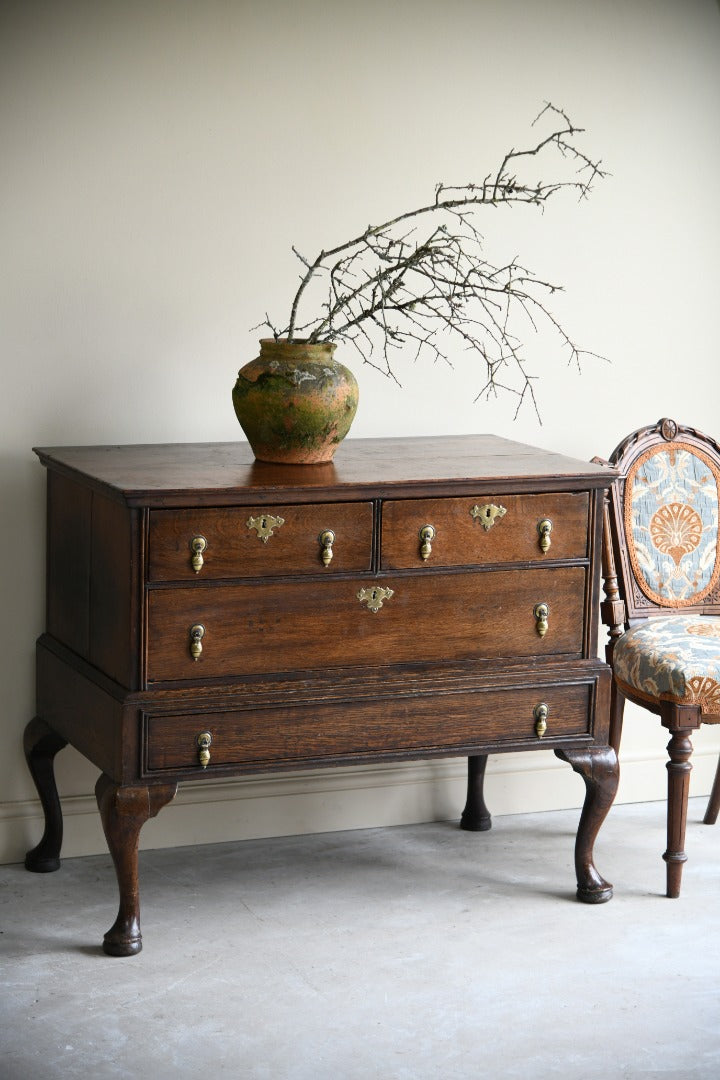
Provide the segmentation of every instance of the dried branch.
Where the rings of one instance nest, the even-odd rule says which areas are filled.
[[[276,338],[314,342],[342,340],[352,343],[364,361],[395,380],[392,361],[395,350],[412,346],[416,359],[425,353],[436,361],[451,362],[442,345],[445,334],[478,355],[485,368],[485,382],[476,399],[506,393],[517,396],[517,410],[528,400],[537,412],[532,376],[528,374],[521,339],[512,329],[520,316],[535,330],[543,322],[556,333],[576,365],[587,352],[575,345],[546,305],[546,298],[561,288],[535,275],[515,258],[505,265],[494,265],[484,256],[483,239],[472,218],[479,207],[524,204],[544,209],[545,202],[560,192],[575,192],[580,200],[589,196],[594,181],[608,174],[576,142],[583,129],[574,126],[565,112],[548,102],[533,123],[550,118],[555,128],[529,148],[507,151],[498,168],[481,182],[457,186],[437,185],[433,202],[400,214],[378,226],[370,225],[355,238],[308,259],[292,248],[304,268],[285,328],[277,330],[266,315],[265,323]],[[571,175],[528,182],[518,177],[518,169],[534,159],[543,160],[553,153],[575,168]],[[323,277],[327,282],[327,298],[321,306],[322,314],[299,323],[299,312],[310,285]],[[432,228],[423,239],[416,229],[424,216],[431,216]]]

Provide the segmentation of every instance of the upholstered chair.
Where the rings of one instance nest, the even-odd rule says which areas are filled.
[[[620,472],[608,496],[604,521],[603,566],[606,599],[600,610],[610,633],[605,655],[614,672],[610,743],[619,752],[625,699],[630,700],[657,715],[670,734],[668,753],[667,849],[663,856],[667,865],[667,897],[678,897],[686,854],[684,850],[692,748],[690,734],[704,723],[720,723],[720,534],[718,524],[720,497],[720,446],[711,438],[666,418],[630,434],[614,451],[608,462]],[[720,761],[704,821],[713,825],[720,807]]]

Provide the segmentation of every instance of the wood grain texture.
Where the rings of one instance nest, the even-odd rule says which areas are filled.
[[[198,768],[197,734],[207,729],[212,735],[210,774],[221,765],[243,766],[291,761],[308,765],[326,758],[381,757],[384,751],[442,750],[449,754],[460,754],[477,745],[526,744],[531,748],[540,743],[535,731],[534,707],[542,701],[549,705],[548,728],[542,745],[551,746],[564,736],[588,734],[590,728],[591,684],[532,687],[481,693],[450,693],[438,698],[401,696],[380,703],[372,701],[336,703],[332,705],[228,712],[211,715],[175,715],[149,718],[147,738],[147,766],[149,771]]]
[[[135,687],[138,683],[139,657],[139,611],[141,570],[139,554],[139,523],[137,511],[130,511],[98,493],[93,493],[90,613],[90,636],[88,658],[91,663],[121,685]]]
[[[148,598],[148,641],[147,682],[189,679],[335,667],[439,662],[450,656],[457,660],[526,657],[535,661],[546,656],[582,656],[586,570],[581,567],[570,567],[466,573],[383,575],[368,581],[361,578],[336,578],[307,583],[285,582],[152,590]],[[369,586],[394,590],[377,612],[358,599],[358,591]],[[196,623],[205,626],[201,657],[194,662],[189,650],[189,630]],[[539,636],[533,607],[543,601],[550,607],[549,627],[544,637]]]
[[[47,630],[83,657],[88,657],[90,637],[90,596],[92,525],[92,492],[85,486],[52,471],[48,475],[47,498],[47,575],[46,594]]]
[[[506,491],[548,490],[548,477],[553,477],[553,490],[577,490],[606,486],[614,473],[609,469],[491,435],[469,435],[450,437],[344,440],[332,464],[319,466],[283,466],[255,462],[246,443],[188,444],[157,444],[128,446],[36,448],[43,463],[69,475],[83,474],[87,482],[131,504],[188,506],[245,503],[265,494],[279,501],[308,501],[308,492],[325,493],[334,501],[366,495],[370,488],[376,495],[390,493],[421,497],[440,484],[447,495],[456,490],[471,492],[485,485]]]
[[[139,758],[139,713],[136,707],[125,700],[124,690],[99,674],[96,669],[56,643],[48,634],[38,640],[36,651],[37,679],[37,711],[50,727],[100,769],[118,782],[127,782],[137,775]]]
[[[495,564],[514,562],[537,562],[586,558],[588,550],[588,494],[507,495],[503,492],[480,490],[473,496],[449,499],[385,501],[382,510],[382,569]],[[471,513],[475,506],[488,503],[501,504],[505,512],[488,531]],[[430,557],[423,561],[420,551],[419,531],[426,524],[431,524],[435,530]],[[552,520],[549,549],[544,553],[540,547],[538,525],[545,518]]]
[[[234,508],[155,511],[150,513],[148,573],[148,581],[203,581],[208,579],[260,577],[294,574],[331,574],[371,570],[373,549],[373,507],[371,502],[299,505],[247,506]],[[264,513],[283,518],[283,522],[265,542],[247,521]],[[192,568],[190,543],[195,536],[203,536],[207,542],[201,570],[197,572]],[[323,566],[320,536],[325,530],[334,531],[333,558],[327,567]]]

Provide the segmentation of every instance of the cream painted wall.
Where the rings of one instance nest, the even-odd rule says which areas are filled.
[[[480,179],[508,146],[521,144],[542,101],[552,99],[588,130],[587,143],[613,173],[587,204],[557,203],[542,218],[498,212],[484,220],[489,250],[500,258],[520,253],[533,268],[567,286],[554,308],[572,334],[611,362],[588,361],[581,375],[568,369],[554,342],[541,338],[534,359],[543,425],[528,411],[513,423],[510,402],[473,403],[481,379],[465,355],[455,354],[455,371],[400,363],[401,390],[368,367],[359,371],[363,399],[353,435],[491,431],[584,458],[609,451],[628,430],[666,414],[718,434],[720,200],[720,14],[715,0],[445,0],[441,5],[423,0],[271,0],[6,2],[0,8],[0,352],[2,371],[0,479],[3,548],[1,581],[0,858],[15,861],[40,834],[38,808],[21,754],[22,728],[33,712],[33,644],[43,625],[44,476],[29,447],[48,444],[238,439],[229,393],[237,368],[254,354],[258,323],[267,310],[281,318],[298,271],[289,245],[311,253],[378,218],[426,199],[436,183]],[[463,801],[463,763],[453,761],[188,787],[142,834],[145,846],[456,816]],[[549,753],[493,758],[487,790],[495,813],[580,805],[583,784]],[[664,737],[655,720],[630,709],[622,755],[624,801],[664,797]],[[57,758],[66,814],[66,855],[105,849],[91,794],[96,772],[70,749]],[[708,791],[720,738],[711,728],[697,736],[692,793]]]

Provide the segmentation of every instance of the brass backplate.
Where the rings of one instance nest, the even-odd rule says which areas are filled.
[[[470,510],[470,514],[473,519],[479,522],[487,532],[492,528],[497,521],[504,517],[507,511],[503,506],[491,503],[480,506],[476,504]]]
[[[366,587],[359,590],[357,594],[357,599],[368,607],[369,610],[375,613],[382,607],[384,601],[391,598],[394,594],[394,590],[390,588],[378,587]]]
[[[267,543],[268,539],[273,535],[275,529],[279,529],[285,522],[284,518],[277,516],[263,514],[256,516],[251,516],[246,523],[248,529],[256,531],[258,537],[262,542]]]

